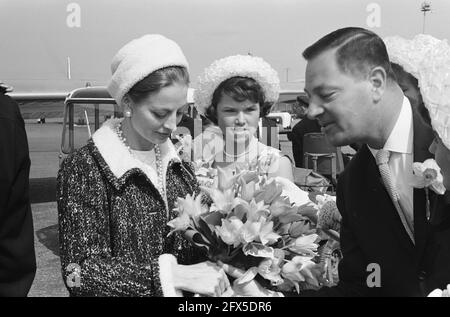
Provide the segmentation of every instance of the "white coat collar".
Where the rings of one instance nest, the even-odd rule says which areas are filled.
[[[99,152],[107,164],[114,175],[118,178],[122,176],[128,171],[134,168],[142,169],[142,162],[133,157],[126,146],[120,139],[116,132],[116,127],[124,119],[112,118],[103,123],[103,125],[93,134],[92,139]],[[160,145],[164,171],[167,171],[167,167],[170,161],[173,160],[180,162],[182,161],[177,154],[174,146],[171,140],[169,138],[166,142]]]

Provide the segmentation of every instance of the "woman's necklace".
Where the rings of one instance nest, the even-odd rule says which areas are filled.
[[[250,150],[248,146],[247,149],[243,152],[237,155],[233,155],[226,152],[225,149],[223,150],[224,158],[224,162],[226,162],[230,164],[228,167],[233,175],[235,175],[238,167],[242,169],[243,168],[244,169],[248,168],[248,165],[249,157],[248,157]]]
[[[249,156],[252,149],[256,149],[257,152],[257,139],[253,137],[253,138],[250,139],[250,141],[245,148],[245,151],[241,152],[243,153],[235,154],[230,154],[226,152],[226,146],[224,146],[224,148],[223,153],[225,157],[230,158],[234,160],[237,160],[243,157],[247,156],[247,160],[251,158]],[[236,144],[234,144],[233,148],[236,148]],[[256,144],[255,142],[256,140]]]
[[[159,189],[164,201],[166,209],[167,216],[169,216],[169,211],[167,197],[166,190],[164,184],[164,177],[162,159],[161,152],[160,148],[158,144],[156,144],[155,147],[156,165],[157,169],[158,183]]]
[[[226,157],[228,157],[234,159],[240,158],[249,154],[250,149],[248,148],[247,147],[246,151],[245,151],[241,153],[236,155],[227,153],[224,148],[223,152]]]
[[[159,145],[155,144],[154,148],[155,150],[156,166],[157,176],[158,182],[157,187],[162,197],[165,204],[167,216],[169,211],[166,192],[164,184],[164,177],[162,160],[161,151]],[[116,132],[119,138],[124,145],[128,150],[131,156],[135,157],[123,133],[122,124],[123,123],[119,123],[116,127]]]

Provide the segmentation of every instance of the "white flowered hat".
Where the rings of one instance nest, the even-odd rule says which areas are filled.
[[[270,102],[274,102],[278,100],[280,87],[280,81],[277,72],[265,61],[262,58],[248,55],[234,55],[217,60],[204,70],[203,74],[199,76],[197,87],[194,94],[194,98],[195,104],[200,113],[205,114],[212,101],[213,93],[222,82],[233,77],[246,77],[251,78],[260,84],[264,92],[266,101]]]
[[[384,39],[391,62],[398,64],[404,68],[404,70],[410,73],[417,78],[420,90],[425,106],[429,112],[433,128],[439,135],[446,147],[450,149],[450,47],[447,40],[440,40],[428,35],[420,34],[415,36],[411,41],[398,36],[388,37]]]

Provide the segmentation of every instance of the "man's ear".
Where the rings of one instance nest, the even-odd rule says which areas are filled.
[[[369,74],[369,80],[371,87],[373,100],[376,102],[380,101],[382,96],[384,93],[386,89],[387,81],[387,74],[384,68],[380,66],[379,66],[372,68]]]

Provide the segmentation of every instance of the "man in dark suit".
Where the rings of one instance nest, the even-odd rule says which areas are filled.
[[[30,162],[27,139],[24,122],[16,102],[4,94],[6,89],[0,92],[0,296],[27,296],[34,278],[36,270],[36,263],[34,245],[34,235],[32,217],[29,196],[29,180]]]
[[[376,296],[424,296],[437,287],[442,288],[450,282],[450,262],[440,261],[438,266],[429,264],[435,259],[449,258],[438,253],[448,251],[450,240],[450,226],[438,236],[434,235],[434,244],[429,244],[432,230],[426,215],[426,198],[424,189],[414,189],[409,181],[413,162],[421,162],[432,156],[427,150],[432,141],[432,133],[415,112],[395,80],[384,44],[380,38],[372,32],[361,28],[345,28],[330,33],[305,50],[303,55],[307,61],[305,90],[310,98],[308,116],[319,121],[331,143],[337,146],[358,142],[365,144],[340,176],[337,191],[337,204],[342,216],[341,239],[343,258],[339,266],[340,282],[335,288],[323,288],[318,293],[305,295]],[[381,152],[389,152],[387,166],[390,178],[383,175],[383,162],[375,162]]]

